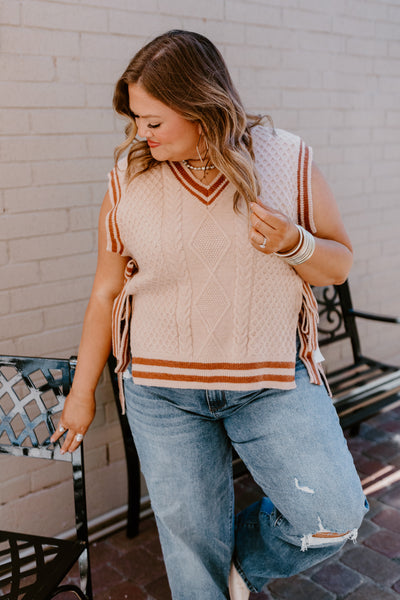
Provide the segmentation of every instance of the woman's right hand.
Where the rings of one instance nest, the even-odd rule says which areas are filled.
[[[66,436],[63,444],[61,448],[61,453],[72,452],[78,447],[87,431],[95,415],[95,398],[94,393],[85,393],[77,392],[72,388],[65,401],[64,408],[56,431],[52,436],[50,441],[55,442],[66,432]]]

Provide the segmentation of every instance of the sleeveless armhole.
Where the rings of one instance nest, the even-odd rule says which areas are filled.
[[[318,324],[319,320],[318,305],[309,283],[303,281],[302,297],[302,305],[299,317],[298,330],[300,341],[300,348],[299,355],[307,370],[311,383],[319,385],[325,384],[328,394],[332,395],[320,362],[322,356],[319,351],[318,338]],[[305,145],[304,141],[300,139],[297,179],[298,195],[297,204],[298,216],[297,214],[298,223],[308,231],[316,234],[316,228],[313,217],[313,209],[311,183],[312,159],[312,148]]]
[[[128,292],[130,282],[138,269],[135,260],[130,258],[126,266],[124,274],[124,285],[120,293],[114,300],[112,314],[112,347],[116,362],[115,372],[118,377],[119,395],[123,413],[125,413],[125,404],[123,382],[123,374],[131,362],[130,343],[130,331],[133,306],[133,296]],[[126,257],[125,248],[122,241],[117,219],[119,206],[122,196],[121,177],[125,177],[124,158],[113,169],[108,175],[109,183],[108,189],[111,202],[111,208],[106,217],[107,250]]]
[[[304,141],[300,140],[297,177],[298,186],[298,197],[297,204],[298,216],[297,214],[298,223],[308,231],[312,233],[316,233],[316,229],[313,217],[313,210],[311,182],[312,159],[313,155],[312,148],[305,145]]]
[[[124,247],[121,238],[117,220],[117,216],[118,206],[121,199],[121,189],[120,180],[118,174],[118,168],[117,166],[108,174],[109,184],[108,189],[112,207],[106,217],[107,246],[106,247],[107,251],[122,255],[124,252]]]

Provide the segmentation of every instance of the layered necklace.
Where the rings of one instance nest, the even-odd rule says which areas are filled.
[[[196,171],[203,171],[205,172],[209,170],[215,169],[215,165],[209,164],[208,164],[201,166],[194,166],[189,164],[187,160],[182,160],[182,163],[189,169]]]

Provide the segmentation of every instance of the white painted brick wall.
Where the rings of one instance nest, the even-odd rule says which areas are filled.
[[[188,28],[208,35],[221,48],[239,90],[249,110],[272,114],[276,126],[297,132],[314,147],[314,154],[335,192],[354,245],[355,262],[351,277],[355,305],[368,310],[400,314],[399,170],[400,150],[400,6],[396,0],[121,0],[0,0],[0,128],[3,136],[0,145],[0,353],[68,356],[77,351],[84,311],[91,287],[96,261],[96,227],[99,207],[106,188],[106,173],[112,166],[112,150],[121,138],[124,123],[111,112],[113,85],[132,55],[149,39],[168,28]],[[98,390],[98,412],[86,443],[90,486],[89,503],[92,517],[126,502],[126,484],[119,427],[107,377],[103,377]],[[23,528],[30,516],[29,508],[36,497],[47,501],[53,531],[64,528],[52,507],[58,506],[66,488],[64,471],[38,462],[29,470],[12,459],[2,457],[7,485],[1,484],[0,517]],[[400,358],[398,334],[393,328],[362,324],[365,349],[380,356]],[[331,363],[337,363],[342,351],[328,353]],[[37,521],[40,532],[44,523]]]

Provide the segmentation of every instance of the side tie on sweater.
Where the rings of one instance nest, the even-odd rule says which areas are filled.
[[[320,384],[324,383],[330,396],[332,395],[323,370],[321,363],[316,360],[315,353],[319,350],[318,341],[318,324],[319,318],[318,305],[313,293],[311,287],[308,283],[303,282],[303,300],[299,318],[298,330],[300,339],[300,345],[299,356],[306,367],[311,383],[322,385]]]
[[[137,271],[137,263],[131,258],[126,266],[124,274],[124,285],[120,293],[116,298],[113,305],[112,316],[112,349],[117,362],[115,369],[115,373],[117,374],[120,399],[123,414],[125,411],[125,400],[123,386],[123,373],[128,367],[130,363],[130,346],[129,342],[130,330],[130,325],[132,314],[132,295],[128,293],[127,288],[131,279]]]

